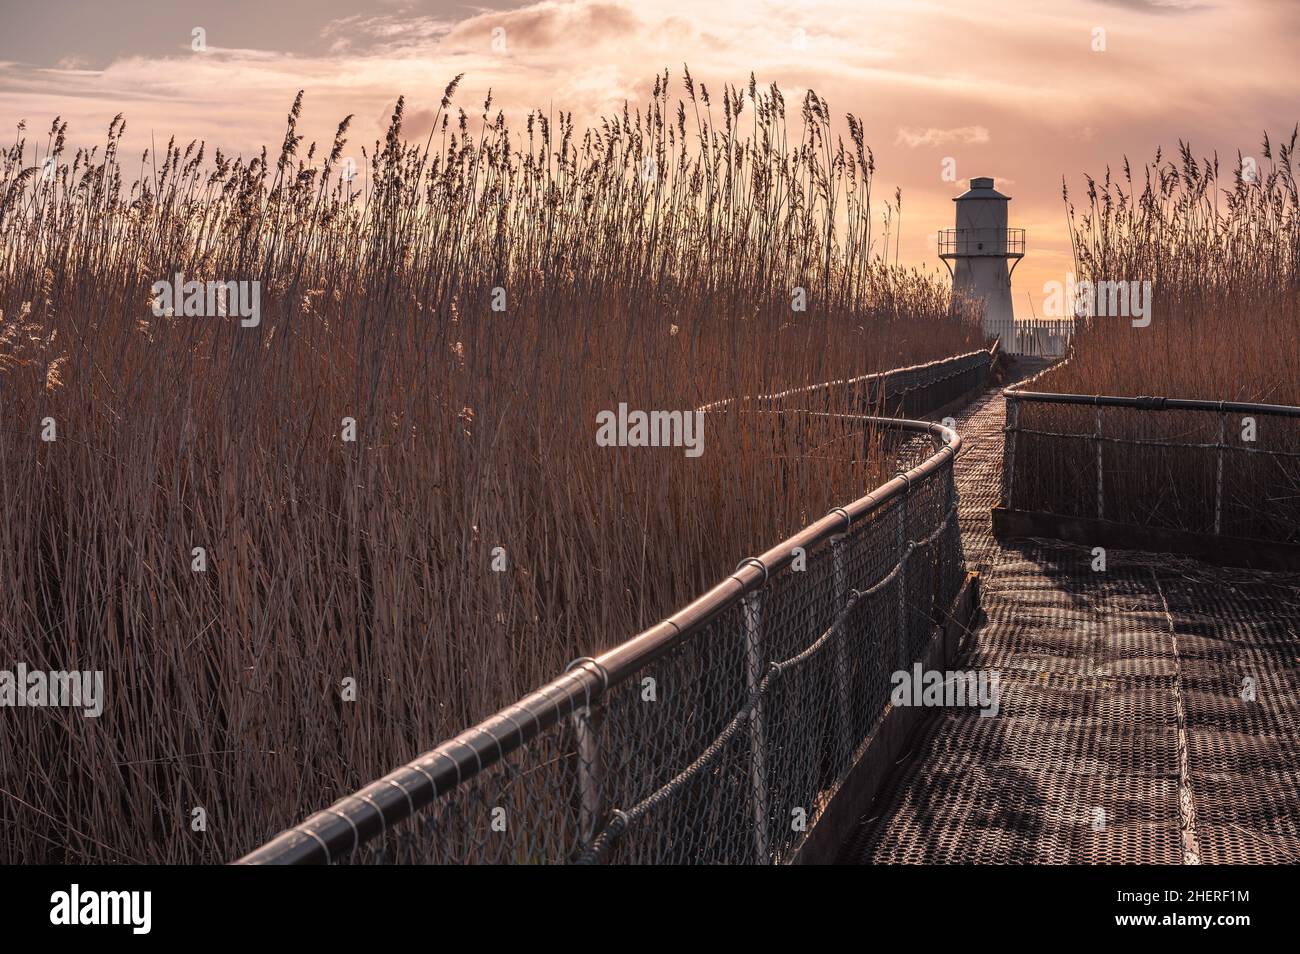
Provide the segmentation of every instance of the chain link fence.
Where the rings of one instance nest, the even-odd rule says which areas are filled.
[[[1043,513],[1216,537],[1259,540],[1288,545],[1300,544],[1300,408],[1280,405],[1142,397],[1116,397],[1033,392],[1008,389],[1001,504],[1006,510]]]
[[[961,445],[957,433],[936,423],[819,411],[826,385],[757,399],[772,413],[842,418],[870,433],[891,432],[904,471],[869,494],[831,513],[757,557],[743,560],[731,576],[667,619],[598,657],[577,660],[563,674],[513,705],[282,834],[240,861],[246,863],[779,863],[791,860],[864,747],[886,708],[893,674],[920,659],[936,627],[943,623],[965,577],[952,464]],[[940,407],[986,382],[990,354],[980,353],[836,384],[859,391],[854,398],[903,408]]]

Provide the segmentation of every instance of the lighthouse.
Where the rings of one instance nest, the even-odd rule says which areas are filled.
[[[1001,337],[1004,347],[1012,348],[1016,339],[1011,292],[1011,273],[1024,253],[1025,241],[1023,229],[1007,229],[1009,196],[996,191],[993,177],[976,177],[969,180],[969,190],[954,198],[956,206],[956,228],[942,230],[938,235],[939,254],[948,266],[953,279],[954,290],[983,301],[983,329],[987,335]]]

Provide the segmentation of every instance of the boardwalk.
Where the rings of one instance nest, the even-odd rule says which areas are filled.
[[[1105,572],[1094,572],[1090,549],[1044,541],[1001,546],[991,536],[989,512],[1000,480],[1004,402],[996,389],[975,402],[957,421],[968,448],[958,465],[963,541],[970,567],[980,572],[985,620],[966,640],[954,667],[999,672],[1002,711],[991,719],[972,709],[934,710],[842,853],[849,863],[1201,863],[1300,862],[1300,576],[1218,568],[1161,554],[1110,551]]]

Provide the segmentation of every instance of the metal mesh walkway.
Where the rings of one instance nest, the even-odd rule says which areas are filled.
[[[969,448],[957,464],[961,527],[968,563],[982,574],[983,624],[967,637],[954,669],[998,671],[1001,691],[999,714],[982,718],[977,708],[935,709],[845,848],[840,860],[852,863],[1203,863],[1300,862],[1300,575],[1224,569],[1162,554],[1109,551],[1105,571],[1093,571],[1090,549],[1040,540],[1001,546],[992,536],[989,512],[997,497],[1002,459],[1003,398],[995,389],[959,415],[957,426]]]

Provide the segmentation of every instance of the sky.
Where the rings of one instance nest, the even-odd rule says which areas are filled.
[[[1199,156],[1216,152],[1230,168],[1238,152],[1258,159],[1263,132],[1287,137],[1300,118],[1300,2],[1296,0],[1074,0],[973,3],[968,0],[656,0],[550,0],[526,4],[507,0],[231,0],[223,2],[108,0],[0,0],[0,135],[26,120],[29,138],[42,137],[56,114],[67,120],[72,145],[98,143],[115,113],[127,117],[126,156],[174,136],[181,144],[197,138],[235,154],[277,148],[294,94],[306,90],[300,130],[326,148],[341,117],[355,113],[349,154],[380,137],[398,94],[407,96],[407,135],[423,139],[448,80],[466,74],[456,101],[475,116],[488,88],[512,121],[533,107],[572,111],[579,124],[648,100],[655,75],[668,68],[679,96],[682,63],[707,86],[778,83],[797,121],[797,102],[808,87],[828,100],[844,138],[847,111],[863,118],[882,193],[904,192],[900,255],[904,263],[939,270],[934,234],[953,223],[952,199],[972,176],[992,175],[1011,201],[1011,225],[1027,230],[1027,254],[1013,275],[1016,316],[1042,315],[1046,283],[1065,280],[1070,261],[1061,176],[1080,192],[1084,174],[1121,169],[1125,155],[1139,167],[1162,145],[1169,154],[1185,139]]]

